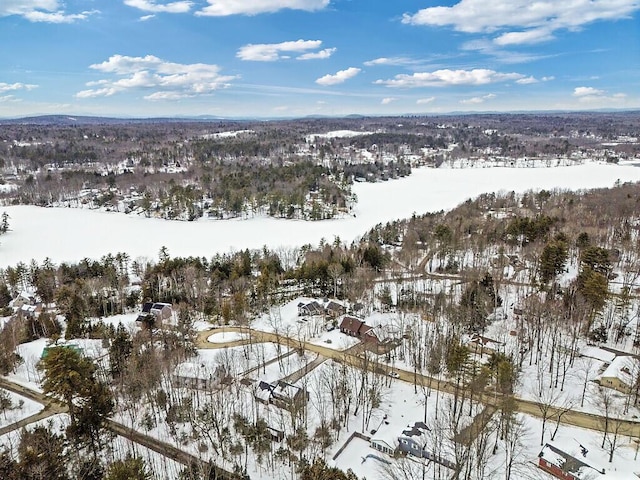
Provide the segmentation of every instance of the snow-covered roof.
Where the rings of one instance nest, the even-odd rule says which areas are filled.
[[[605,362],[612,362],[616,356],[615,354],[609,351],[593,346],[585,346],[580,350],[580,354],[585,357],[593,358]]]
[[[210,363],[203,362],[199,363],[193,362],[184,362],[177,365],[174,370],[174,374],[176,377],[193,379],[210,380],[219,375],[221,366]]]
[[[635,377],[640,370],[640,365],[637,359],[631,356],[617,356],[598,378],[616,378],[626,385],[629,386],[633,385],[635,381]]]
[[[594,473],[601,473],[598,469],[550,444],[548,443],[543,447],[538,456],[550,463],[560,468],[561,470],[570,474],[577,479],[582,479],[593,478]]]

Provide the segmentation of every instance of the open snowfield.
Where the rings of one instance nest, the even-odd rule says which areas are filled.
[[[376,224],[427,212],[453,208],[460,203],[481,193],[507,190],[521,192],[531,189],[576,189],[613,186],[616,181],[640,181],[640,168],[631,164],[619,165],[588,163],[582,165],[544,168],[490,168],[438,169],[426,168],[416,169],[410,177],[379,183],[359,183],[353,186],[358,199],[354,217],[315,222],[266,218],[223,220],[202,219],[195,222],[171,221],[80,209],[46,208],[30,206],[11,206],[0,209],[10,215],[10,232],[2,236],[0,247],[0,267],[33,260],[41,261],[48,257],[56,263],[63,261],[77,261],[83,258],[98,258],[108,253],[127,252],[132,258],[143,257],[155,258],[163,245],[172,256],[206,256],[248,248],[260,248],[265,245],[272,248],[301,246],[308,243],[316,245],[322,238],[331,240],[337,235],[344,241],[350,241],[360,236]]]

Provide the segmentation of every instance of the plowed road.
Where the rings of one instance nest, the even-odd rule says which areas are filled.
[[[210,344],[207,339],[212,333],[223,332],[237,332],[246,334],[250,336],[244,343],[262,343],[266,342],[275,343],[292,348],[306,350],[357,368],[362,368],[367,363],[369,369],[385,374],[389,371],[389,366],[370,357],[366,360],[361,356],[353,352],[353,348],[341,351],[278,334],[253,329],[246,327],[237,327],[227,326],[199,333],[196,342],[197,348],[220,348],[225,344]],[[567,412],[562,409],[552,407],[548,408],[543,404],[530,400],[514,397],[514,407],[519,412],[542,419],[543,410],[547,409],[547,420],[554,423],[560,413],[562,424],[580,427],[598,431],[604,431],[605,421],[604,416],[573,410]],[[451,382],[432,377],[416,372],[393,368],[399,375],[398,380],[414,384],[423,385],[450,394],[455,393],[455,385]],[[608,419],[609,430],[613,424],[620,424],[619,434],[640,438],[640,421],[629,419]],[[485,393],[480,398],[481,402],[488,406],[497,407],[502,403],[503,396],[499,394]],[[478,399],[477,394],[473,400]]]

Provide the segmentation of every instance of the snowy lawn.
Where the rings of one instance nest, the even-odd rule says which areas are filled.
[[[328,332],[324,332],[318,337],[311,339],[310,343],[332,349],[342,351],[360,343],[360,340],[349,336],[341,332],[337,328]]]

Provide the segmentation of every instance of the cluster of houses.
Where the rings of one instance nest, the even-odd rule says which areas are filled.
[[[53,311],[55,308],[55,304],[45,305],[35,293],[23,290],[14,294],[12,299],[8,305],[12,310],[14,315],[19,315],[25,318],[37,318],[43,311]]]
[[[340,303],[332,300],[326,300],[321,303],[315,300],[307,302],[299,302],[297,305],[299,316],[324,316],[328,319],[332,320],[337,318],[346,313],[346,307]]]
[[[453,470],[457,469],[455,463],[434,453],[431,447],[435,446],[429,436],[430,428],[423,422],[419,421],[408,425],[399,433],[393,435],[393,432],[375,432],[379,435],[369,439],[370,447],[378,451],[393,457],[406,456],[425,459],[438,463]],[[563,480],[593,480],[601,475],[605,475],[605,469],[594,466],[586,462],[587,449],[581,445],[575,444],[582,459],[566,452],[547,442],[541,450],[538,457],[537,467],[554,477]]]
[[[385,338],[381,338],[381,334],[372,326],[367,324],[364,320],[346,313],[347,310],[345,306],[333,300],[328,300],[322,303],[314,300],[309,302],[301,302],[297,304],[299,316],[324,316],[327,320],[327,329],[332,330],[337,325],[341,333],[361,340],[366,349],[375,353],[381,354],[386,353],[399,345],[401,339]]]

